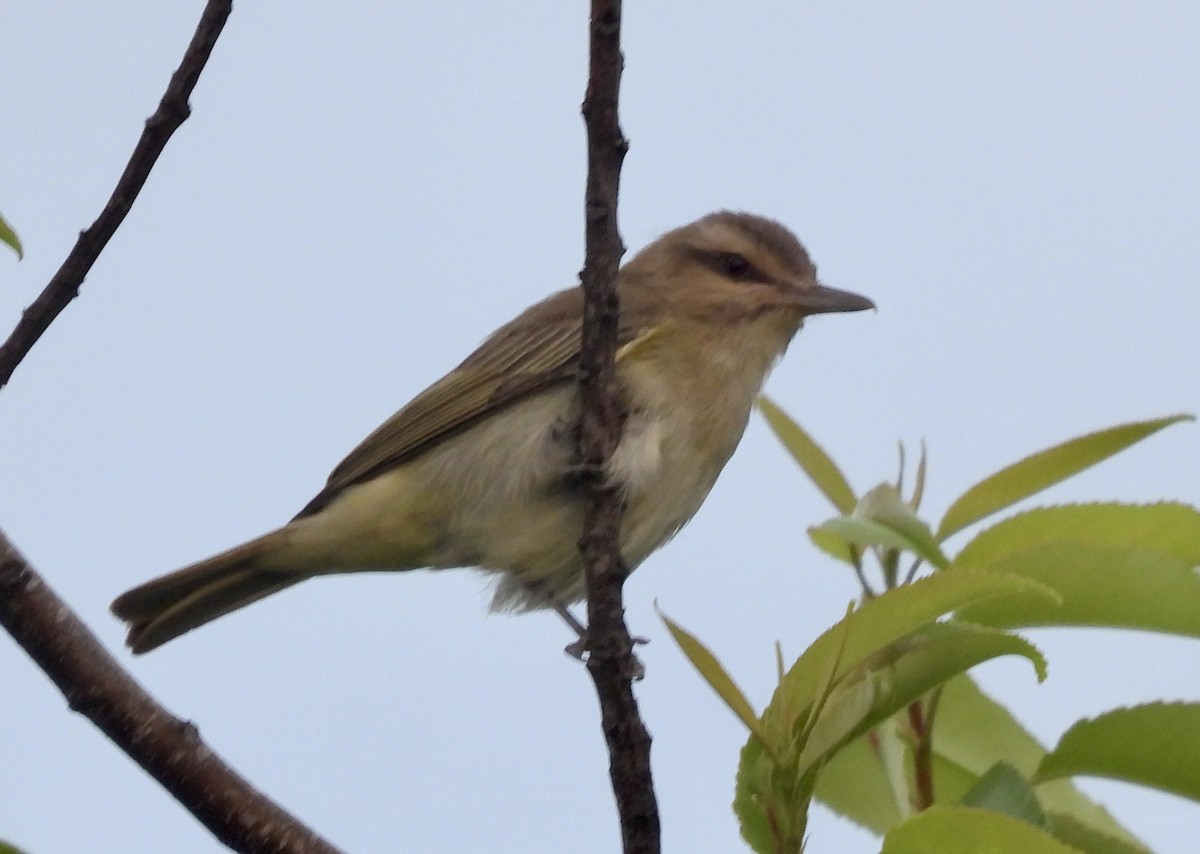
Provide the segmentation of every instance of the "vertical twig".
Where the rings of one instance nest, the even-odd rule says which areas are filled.
[[[591,0],[588,83],[583,109],[588,142],[588,174],[585,200],[586,258],[581,277],[585,298],[581,367],[582,411],[579,454],[585,470],[601,472],[620,440],[624,417],[614,377],[614,360],[619,308],[615,281],[624,249],[616,224],[620,169],[628,145],[618,123],[618,94],[623,61],[620,49],[621,0]],[[631,683],[636,668],[630,635],[624,621],[622,588],[627,572],[619,555],[618,542],[622,513],[621,497],[614,485],[595,477],[581,544],[587,581],[589,670],[596,685],[610,758],[610,775],[619,813],[625,854],[654,854],[660,850],[659,820],[650,767],[650,738],[639,714]]]
[[[914,786],[914,808],[919,811],[927,809],[934,804],[934,792],[932,758],[932,715],[926,718],[925,709],[920,699],[910,704],[907,709],[913,740]]]
[[[113,659],[79,619],[0,533],[0,623],[64,694],[70,708],[88,718],[120,748],[150,774],[223,843],[237,851],[282,854],[336,854],[335,849],[235,773],[201,740],[195,727],[159,706]],[[92,226],[82,232],[70,254],[0,348],[0,388],[46,330],[77,293],[89,271],[129,211],[169,138],[190,114],[188,99],[232,10],[230,0],[209,0],[191,41],[154,114],[149,118],[125,169],[105,207]]]

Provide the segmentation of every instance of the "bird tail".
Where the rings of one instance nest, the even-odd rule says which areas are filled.
[[[310,574],[263,567],[264,558],[276,550],[285,536],[283,528],[200,562],[152,580],[122,594],[111,605],[111,612],[129,624],[126,643],[135,654],[145,653],[191,630],[308,578]]]

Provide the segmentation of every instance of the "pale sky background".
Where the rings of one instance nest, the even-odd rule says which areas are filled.
[[[241,541],[292,517],[357,441],[527,304],[574,281],[583,257],[585,3],[239,3],[193,98],[194,114],[171,143],[130,216],[72,304],[0,394],[0,526],[146,687],[255,783],[348,852],[616,852],[619,840],[592,682],[561,650],[571,638],[554,615],[485,618],[487,591],[475,572],[364,576],[307,582],[135,661],[107,604],[127,587]],[[878,313],[814,319],[796,341],[767,389],[823,442],[861,491],[895,474],[895,441],[929,442],[928,510],[936,516],[971,482],[1030,451],[1114,423],[1200,409],[1200,3],[627,2],[622,123],[632,145],[623,173],[620,226],[630,249],[716,208],[751,210],[786,222],[805,240],[827,283],[873,296]],[[832,514],[757,418],[697,520],[628,583],[628,617],[649,675],[636,689],[652,734],[666,852],[744,851],[729,804],[743,729],[690,668],[653,612],[653,600],[714,648],[760,709],[772,690],[774,640],[793,656],[842,613],[856,583],[809,544],[804,529]],[[26,261],[0,251],[0,334],[5,335],[103,204],[191,34],[203,3],[6,3],[0,33],[0,208],[26,241]],[[34,852],[214,852],[221,847],[170,797],[77,715],[7,636],[0,643],[0,835]],[[1124,632],[1028,632],[1050,657],[1051,678],[1039,687],[1024,661],[999,661],[976,671],[1048,743],[1078,717],[1157,697],[1200,700],[1200,643]],[[1042,497],[1042,501],[1200,499],[1200,427],[1180,425]],[[1179,798],[1088,780],[1090,790],[1159,852],[1190,852],[1200,834],[1200,810]],[[810,826],[813,853],[878,851],[872,837],[819,809]]]

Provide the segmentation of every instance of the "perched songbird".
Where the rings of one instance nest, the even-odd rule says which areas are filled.
[[[112,604],[113,613],[129,623],[128,644],[136,654],[151,650],[191,629],[313,576],[362,571],[475,566],[498,575],[492,610],[556,609],[570,620],[566,606],[585,597],[579,547],[584,512],[576,464],[576,425],[580,410],[577,380],[581,338],[582,290],[571,287],[537,304],[491,335],[472,355],[384,423],[335,468],[323,490],[289,523],[256,539],[126,592]],[[772,220],[742,213],[718,212],[665,234],[636,255],[619,272],[620,319],[616,373],[627,422],[606,474],[622,491],[626,507],[620,538],[622,558],[632,570],[694,516],[743,435],[756,394],[807,315],[873,308],[868,298],[822,286],[808,254],[791,232]]]

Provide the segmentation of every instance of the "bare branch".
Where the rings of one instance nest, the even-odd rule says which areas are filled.
[[[139,765],[153,776],[224,844],[240,852],[290,852],[294,854],[336,854],[336,850],[229,768],[201,739],[195,725],[175,717],[153,700],[114,660],[64,602],[47,586],[6,537],[0,532],[0,623],[61,690],[71,709],[87,717]]]
[[[337,850],[236,774],[201,740],[194,724],[176,718],[159,705],[117,664],[69,607],[55,594],[0,531],[0,623],[61,690],[71,709],[84,715],[161,784],[223,843],[241,852],[292,852],[296,854],[336,854]],[[194,35],[154,114],[150,118],[114,191],[94,225],[83,231],[70,254],[0,348],[0,388],[7,383],[12,373],[67,304],[77,296],[83,280],[131,208],[168,139],[190,114],[188,99],[231,11],[230,0],[209,0]]]
[[[620,50],[621,0],[591,0],[589,78],[583,109],[588,141],[588,174],[585,201],[586,229],[586,260],[581,276],[585,297],[581,374],[583,406],[580,433],[580,457],[585,471],[601,472],[619,443],[624,415],[615,380],[614,363],[619,306],[615,281],[624,250],[616,223],[620,170],[628,146],[618,122],[618,96],[623,60]],[[660,849],[660,825],[650,766],[650,737],[640,717],[631,686],[636,669],[632,641],[624,621],[622,588],[627,572],[619,554],[618,539],[623,509],[619,490],[599,476],[593,479],[591,500],[581,541],[587,583],[589,671],[596,685],[610,758],[610,775],[621,824],[625,854],[656,854]]]
[[[144,129],[119,181],[101,213],[92,225],[81,233],[69,255],[37,298],[25,311],[7,341],[0,345],[0,388],[7,384],[16,368],[56,318],[78,294],[82,283],[103,250],[128,213],[170,137],[190,115],[189,98],[232,9],[231,0],[208,0],[194,35],[155,112],[146,122]]]

